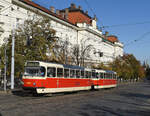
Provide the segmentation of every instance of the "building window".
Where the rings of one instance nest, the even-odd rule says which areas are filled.
[[[16,18],[16,22],[19,22],[20,19],[18,18]]]
[[[11,11],[15,10],[13,9],[15,8],[11,7]]]

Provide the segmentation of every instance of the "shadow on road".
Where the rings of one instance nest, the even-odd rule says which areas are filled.
[[[123,96],[129,98],[136,98],[145,99],[149,99],[150,97],[150,93],[148,96],[148,94],[134,93],[121,93],[120,96]]]
[[[30,97],[34,95],[30,92],[24,92],[24,91],[20,89],[18,90],[13,90],[12,93],[14,95],[22,97]]]
[[[137,110],[131,110],[127,108],[127,109],[122,108],[116,109],[114,107],[110,106],[103,106],[106,104],[99,106],[101,105],[95,105],[89,104],[85,105],[82,109],[84,110],[78,113],[78,114],[82,116],[88,116],[92,115],[99,116],[135,116],[133,115],[138,116],[150,116],[150,111],[135,109]]]

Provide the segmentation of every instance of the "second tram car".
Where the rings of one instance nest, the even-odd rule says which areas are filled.
[[[23,89],[26,90],[31,90],[36,92],[37,93],[51,93],[64,92],[73,91],[86,90],[103,88],[107,88],[116,87],[117,85],[117,78],[116,73],[117,72],[104,70],[90,69],[78,66],[66,65],[54,63],[45,62],[41,61],[27,61],[25,65],[25,70],[24,74],[22,78],[23,84]]]

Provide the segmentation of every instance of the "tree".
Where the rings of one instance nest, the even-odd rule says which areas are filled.
[[[69,42],[68,38],[60,38],[58,42],[57,49],[57,54],[56,52],[58,59],[59,63],[66,64],[70,63],[68,61],[70,57],[70,52],[71,54],[70,47],[73,45]]]
[[[124,56],[120,57],[118,57],[112,62],[106,65],[105,65],[102,63],[96,67],[93,68],[98,68],[108,70],[112,70],[116,72],[117,72],[118,77],[122,78],[126,80],[127,79],[134,79],[141,78],[145,77],[145,73],[144,68],[140,63],[134,56],[135,55],[129,54],[124,54]]]
[[[143,66],[146,74],[145,74],[147,79],[150,80],[150,68],[149,64],[144,61]]]
[[[109,64],[112,68],[112,70],[116,71],[117,72],[119,77],[126,79],[135,79],[145,77],[145,74],[142,66],[138,60],[133,56],[135,55],[129,54],[124,54],[124,56],[116,59],[115,61]]]
[[[81,66],[85,66],[85,61],[91,58],[90,53],[93,49],[94,49],[92,44],[87,43],[88,40],[89,42],[90,38],[86,39],[82,39],[80,42],[80,44],[78,44],[72,45],[71,50],[71,55],[72,53],[71,58],[73,61],[74,62],[76,63],[74,64]]]
[[[40,17],[39,17],[35,15],[30,19],[26,20],[23,24],[19,25],[18,27],[15,31],[15,75],[17,78],[24,69],[24,62],[28,60],[32,60],[49,61],[57,61],[57,58],[55,54],[56,48],[57,50],[56,46],[58,42],[58,38],[55,37],[55,30],[51,28],[50,20],[48,18]],[[8,37],[7,49],[8,63],[8,70],[7,74],[10,75],[11,55],[11,51],[12,37],[11,35],[9,39]],[[4,66],[4,45],[3,45],[0,50],[1,50],[2,64],[1,67],[2,69]]]

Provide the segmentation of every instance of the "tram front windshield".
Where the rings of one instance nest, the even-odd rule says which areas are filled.
[[[25,76],[33,76],[31,77],[35,76],[38,77],[36,76],[40,77],[38,76],[43,77],[45,76],[45,68],[43,67],[25,67],[24,77]]]

